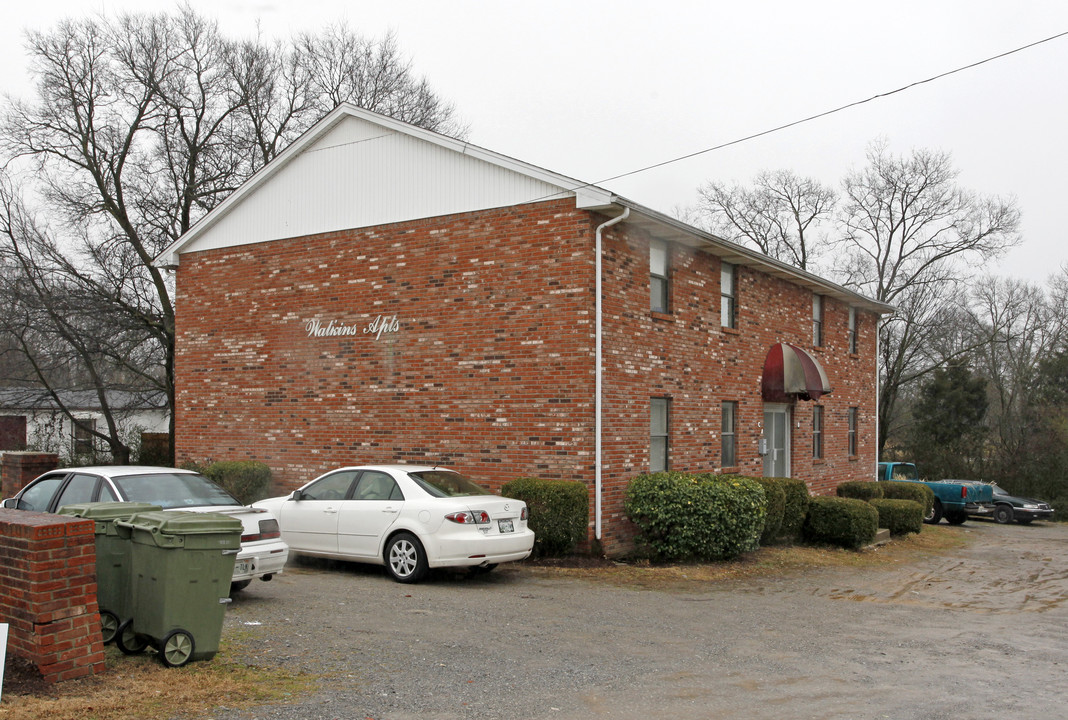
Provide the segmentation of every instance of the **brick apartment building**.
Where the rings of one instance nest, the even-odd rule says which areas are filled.
[[[177,292],[177,460],[257,459],[271,466],[279,492],[294,488],[334,466],[362,463],[431,463],[454,467],[493,486],[524,476],[581,480],[590,489],[591,533],[608,551],[626,546],[630,530],[622,511],[624,487],[637,474],[661,468],[803,478],[816,494],[829,493],[842,481],[871,478],[876,460],[876,330],[881,304],[602,190],[486,150],[350,106],[335,109],[159,257],[158,264],[175,268]]]

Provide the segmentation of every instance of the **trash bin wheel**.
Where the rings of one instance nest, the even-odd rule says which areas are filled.
[[[108,610],[100,610],[100,620],[103,643],[108,644],[115,640],[119,625],[119,619],[114,613]]]
[[[195,649],[195,644],[192,635],[186,631],[180,629],[169,632],[159,645],[159,658],[166,667],[181,667],[190,661]]]
[[[120,651],[127,655],[131,655],[141,653],[146,648],[148,643],[144,638],[133,631],[132,623],[132,619],[128,619],[120,625],[116,633],[115,640]]]

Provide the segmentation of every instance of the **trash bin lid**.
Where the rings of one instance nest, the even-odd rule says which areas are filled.
[[[244,525],[239,519],[216,513],[202,513],[186,511],[150,511],[136,514],[126,523],[138,529],[167,535],[232,534],[241,535]]]
[[[81,503],[66,505],[58,509],[58,514],[102,521],[122,519],[126,519],[138,513],[161,510],[159,505],[141,502],[97,502]]]

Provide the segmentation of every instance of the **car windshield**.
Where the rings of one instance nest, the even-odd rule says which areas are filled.
[[[433,471],[412,472],[408,474],[416,483],[434,497],[450,497],[480,495],[492,495],[493,493],[457,472],[431,470]]]
[[[154,473],[150,474],[114,477],[114,482],[130,502],[145,502],[157,505],[165,509],[206,506],[232,506],[241,504],[225,490],[201,475],[188,473]]]
[[[991,487],[994,494],[999,495],[1009,495],[1005,490],[995,483],[990,483],[990,487]]]

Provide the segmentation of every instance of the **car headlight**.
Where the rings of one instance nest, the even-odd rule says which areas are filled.
[[[1024,503],[1022,507],[1026,509],[1036,509],[1040,506],[1036,505],[1038,504]]]

